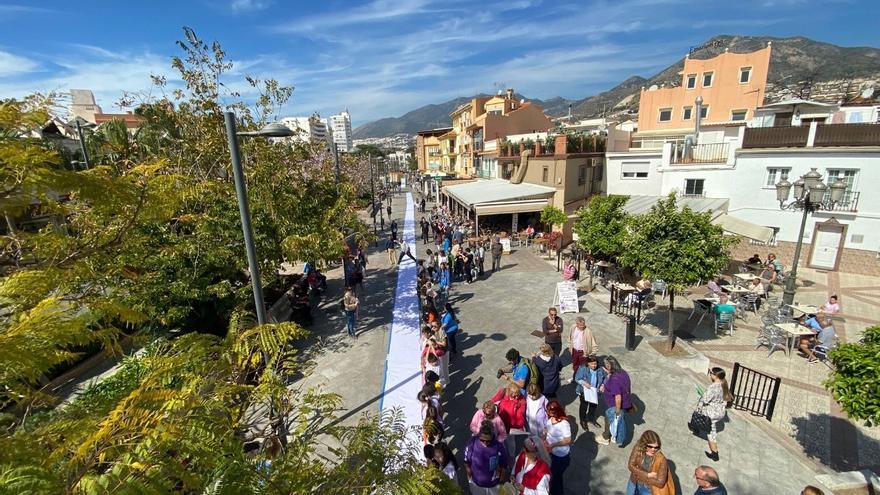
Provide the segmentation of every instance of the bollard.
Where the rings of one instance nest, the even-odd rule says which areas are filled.
[[[626,326],[626,346],[627,350],[632,351],[635,349],[635,336],[636,318],[633,316],[628,316]]]

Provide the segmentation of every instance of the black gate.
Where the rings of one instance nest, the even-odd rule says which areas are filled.
[[[743,366],[738,363],[734,363],[732,378],[730,382],[730,391],[734,398],[732,406],[737,409],[747,411],[756,416],[762,416],[771,422],[782,378],[771,376]]]
[[[641,322],[641,317],[642,303],[627,296],[636,292],[632,290],[622,290],[614,284],[610,284],[610,295],[609,312],[623,317],[634,316],[637,322]]]

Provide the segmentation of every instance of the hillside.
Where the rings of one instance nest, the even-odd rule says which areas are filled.
[[[855,96],[861,87],[873,84],[880,88],[880,49],[871,47],[842,47],[801,37],[781,38],[762,36],[719,35],[693,49],[691,58],[706,59],[719,55],[727,49],[735,53],[751,52],[766,46],[768,41],[773,41],[766,96],[768,101],[797,96],[831,102]],[[683,58],[649,78],[634,75],[605,92],[578,100],[570,100],[559,97],[532,101],[542,106],[547,114],[554,117],[567,115],[568,105],[572,104],[572,114],[579,117],[616,116],[627,118],[637,114],[640,89],[654,84],[672,86],[681,85],[679,73],[683,68]],[[401,132],[411,134],[424,129],[451,125],[449,113],[472,97],[461,97],[438,104],[426,105],[396,118],[387,118],[362,125],[354,130],[355,138],[386,136]]]

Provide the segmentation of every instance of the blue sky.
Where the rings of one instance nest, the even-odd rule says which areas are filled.
[[[19,96],[35,91],[65,91],[70,88],[92,89],[105,111],[119,111],[114,105],[123,91],[150,90],[150,74],[167,75],[171,85],[179,84],[169,66],[170,56],[180,54],[174,42],[182,37],[181,26],[192,26],[205,41],[219,40],[236,67],[227,82],[251,99],[242,76],[272,77],[297,89],[282,115],[305,115],[318,110],[323,116],[349,107],[355,125],[386,116],[396,116],[425,104],[510,86],[526,96],[581,98],[609,88],[631,75],[649,76],[681,58],[689,48],[717,34],[789,36],[800,35],[845,46],[880,46],[880,0],[744,0],[734,1],[634,0],[583,1],[519,0],[496,1],[424,0],[307,1],[295,0],[163,0],[141,1],[83,0],[76,2],[20,0],[13,4],[0,0],[0,98]]]

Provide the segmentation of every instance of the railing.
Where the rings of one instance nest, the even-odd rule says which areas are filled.
[[[798,127],[780,127],[746,128],[745,130],[742,147],[747,149],[752,148],[802,147],[806,146],[809,133],[809,126],[800,126]]]
[[[814,146],[880,146],[880,124],[821,124],[817,126],[814,143]]]
[[[624,317],[631,316],[635,317],[636,322],[640,322],[643,302],[628,300],[628,295],[639,292],[636,290],[625,290],[621,289],[614,284],[610,284],[610,291],[609,313]]]
[[[728,157],[729,143],[696,144],[688,147],[681,143],[674,143],[672,149],[671,163],[676,164],[720,163],[726,162]]]
[[[730,382],[730,391],[733,397],[732,407],[748,412],[756,416],[762,416],[771,421],[775,407],[782,378],[771,376],[743,366],[738,363],[734,363],[732,378]]]
[[[860,192],[846,191],[840,201],[830,206],[832,207],[824,209],[827,211],[852,212],[857,212],[857,210]],[[830,201],[830,192],[826,192],[822,202],[826,204]]]

